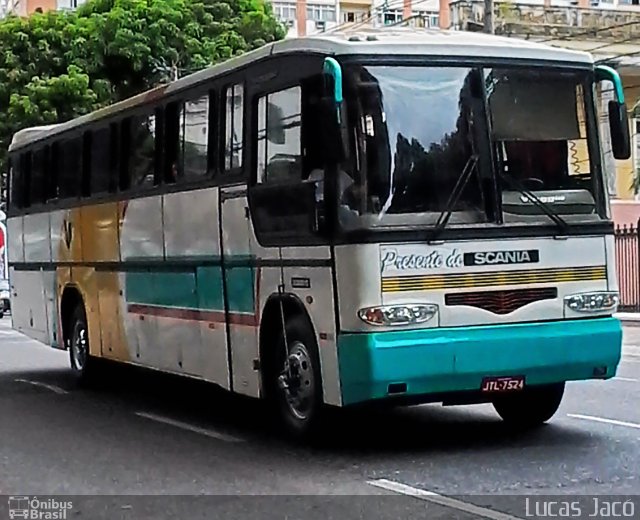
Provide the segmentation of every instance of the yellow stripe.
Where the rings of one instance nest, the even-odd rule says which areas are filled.
[[[417,291],[460,288],[499,286],[506,285],[527,285],[543,283],[555,283],[602,280],[606,279],[606,266],[583,266],[572,268],[556,268],[512,271],[472,273],[460,273],[440,275],[417,275],[401,277],[382,277],[382,292]]]

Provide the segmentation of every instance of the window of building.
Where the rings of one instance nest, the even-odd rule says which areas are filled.
[[[283,21],[295,21],[296,17],[296,8],[295,4],[279,3],[274,3],[272,4],[274,15],[278,20]]]
[[[227,88],[226,93],[225,142],[225,170],[233,170],[242,166],[243,141],[243,87],[240,83],[231,87]]]
[[[382,24],[387,25],[396,23],[402,21],[403,17],[403,13],[402,10],[396,9],[394,10],[388,10],[384,11],[380,16],[379,14],[379,20]]]
[[[302,175],[301,160],[301,87],[295,87],[273,93],[259,99],[258,104],[258,182],[275,182],[293,180],[301,180]]]
[[[307,19],[311,21],[319,21],[332,22],[336,21],[336,10],[334,5],[314,4],[307,4]]]

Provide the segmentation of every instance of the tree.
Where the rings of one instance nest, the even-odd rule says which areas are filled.
[[[7,152],[12,136],[16,131],[29,126],[61,122],[141,92],[159,84],[196,71],[284,37],[285,31],[273,16],[269,6],[261,0],[90,0],[75,11],[37,13],[28,18],[8,17],[0,21],[0,171],[5,172]]]

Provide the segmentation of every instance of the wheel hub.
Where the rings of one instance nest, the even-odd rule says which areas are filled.
[[[302,342],[296,341],[293,344],[285,361],[283,369],[278,379],[279,386],[284,395],[285,400],[291,412],[299,419],[306,419],[313,405],[314,389],[314,382],[311,358],[306,347]]]
[[[79,370],[83,369],[86,361],[87,353],[87,347],[86,328],[80,323],[78,323],[75,328],[71,347],[75,366]]]

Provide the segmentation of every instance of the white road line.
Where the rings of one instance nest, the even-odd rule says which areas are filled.
[[[618,376],[616,376],[612,379],[616,380],[630,382],[640,382],[640,380],[638,379],[624,377]]]
[[[23,379],[15,379],[14,381],[32,385],[40,387],[45,388],[58,394],[66,394],[69,392],[62,388],[57,386],[35,381]]]
[[[443,506],[459,510],[478,516],[495,520],[523,520],[518,517],[458,500],[435,493],[385,479],[378,479],[366,482],[370,485],[430,502]]]
[[[173,426],[196,433],[227,442],[244,442],[244,439],[212,430],[199,427],[180,421],[165,417],[145,412],[136,412],[136,415],[151,420]]]
[[[620,426],[630,427],[631,428],[640,429],[640,424],[604,418],[592,416],[576,414],[567,414],[568,417],[579,419],[586,420]]]

